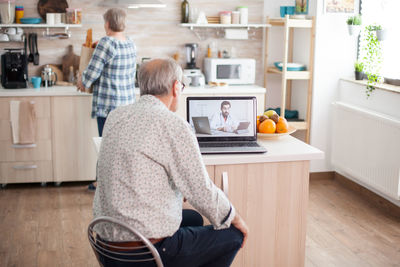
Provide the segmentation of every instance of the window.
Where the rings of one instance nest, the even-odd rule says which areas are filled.
[[[362,24],[365,26],[373,24],[377,25],[381,25],[383,29],[387,29],[388,38],[381,42],[382,48],[382,63],[381,76],[388,78],[400,79],[400,17],[399,13],[400,7],[400,0],[361,0],[361,6]],[[359,58],[362,58],[363,49],[359,49]],[[362,36],[360,39],[360,47],[363,45]]]

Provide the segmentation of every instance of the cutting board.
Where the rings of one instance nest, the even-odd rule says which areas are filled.
[[[46,14],[49,13],[65,13],[68,6],[67,0],[39,0],[38,2],[37,9],[39,14],[44,21],[46,21]]]
[[[62,58],[62,70],[65,81],[67,81],[69,76],[69,70],[70,66],[73,66],[74,70],[74,76],[79,67],[80,57],[73,52],[73,46],[71,45],[69,45],[67,54]]]

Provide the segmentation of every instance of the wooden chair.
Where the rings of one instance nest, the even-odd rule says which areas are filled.
[[[149,262],[154,261],[157,267],[163,267],[163,263],[157,250],[150,241],[139,232],[128,225],[113,218],[105,216],[103,216],[95,219],[89,224],[88,229],[88,238],[97,259],[102,267],[101,256],[99,255],[121,262],[132,263]],[[94,230],[94,226],[101,223],[107,223],[117,225],[131,233],[140,239],[144,244],[143,246],[139,247],[130,248],[116,245],[115,244],[111,245],[105,242],[100,237]],[[147,257],[144,259],[127,259],[128,256]],[[133,252],[132,250],[141,250],[137,252]]]

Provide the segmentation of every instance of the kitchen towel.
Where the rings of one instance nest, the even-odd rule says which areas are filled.
[[[36,115],[35,106],[33,101],[10,101],[10,118],[12,131],[13,143],[16,144],[31,144],[35,143],[36,133]]]

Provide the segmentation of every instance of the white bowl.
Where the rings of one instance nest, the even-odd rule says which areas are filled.
[[[21,41],[22,39],[22,34],[13,34],[15,35],[9,34],[8,37],[10,41]]]

